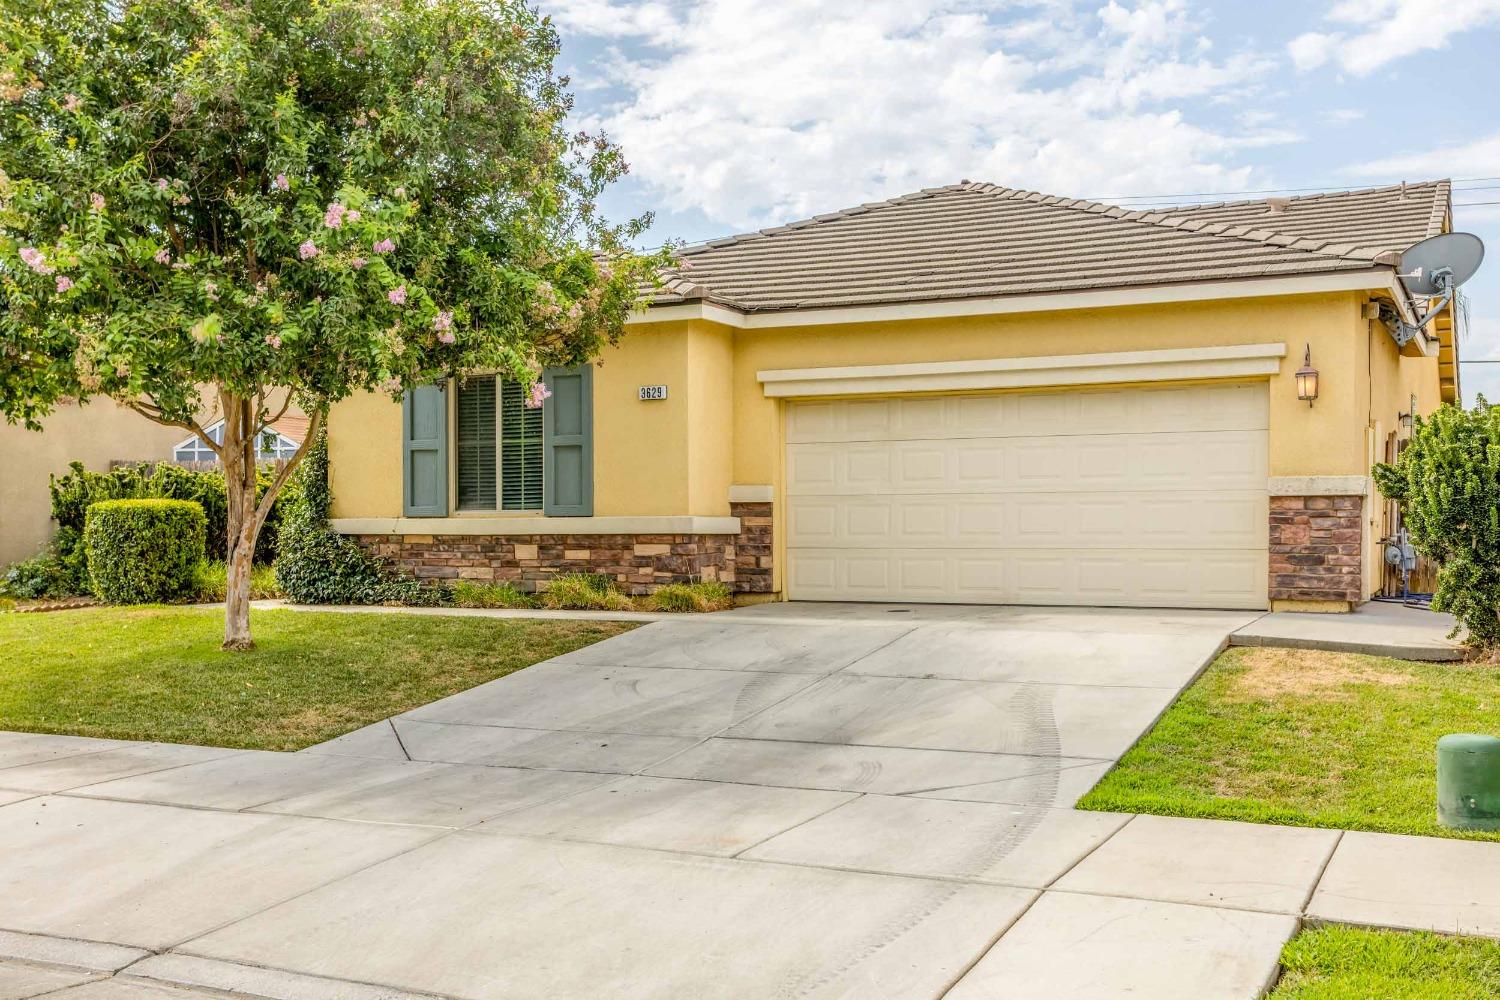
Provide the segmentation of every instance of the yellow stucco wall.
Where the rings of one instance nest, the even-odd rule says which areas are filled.
[[[1281,342],[1288,352],[1270,383],[1269,475],[1275,476],[1364,476],[1383,450],[1385,437],[1416,392],[1421,413],[1430,411],[1438,402],[1437,360],[1401,358],[1382,327],[1363,318],[1364,293],[1338,293],[984,317],[745,330],[702,321],[631,325],[619,346],[605,350],[595,373],[595,513],[601,516],[726,514],[731,484],[771,485],[779,497],[784,457],[781,402],[766,397],[756,376],[760,370],[1104,353]],[[338,404],[329,419],[335,517],[393,517],[401,514],[400,406],[368,395]],[[1307,346],[1321,375],[1319,400],[1311,407],[1297,399],[1294,376]],[[1367,543],[1384,531],[1382,504],[1372,495],[1366,525]],[[637,387],[662,382],[670,388],[666,401],[641,402]],[[1378,586],[1378,566],[1367,560],[1367,584]]]

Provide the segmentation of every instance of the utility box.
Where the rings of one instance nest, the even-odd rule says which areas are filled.
[[[1439,825],[1453,829],[1482,830],[1500,830],[1500,738],[1475,734],[1450,734],[1439,739],[1437,746],[1437,792]]]

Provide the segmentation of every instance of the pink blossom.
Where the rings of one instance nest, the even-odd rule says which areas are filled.
[[[399,186],[394,189],[394,197],[403,198],[407,195],[404,186]]]
[[[440,311],[434,319],[434,328],[439,332],[445,332],[451,330],[453,325],[453,313],[450,311]]]
[[[438,334],[437,339],[440,343],[447,345],[453,345],[456,341],[456,334],[450,330]]]
[[[205,281],[203,287],[204,294],[209,299],[215,301],[218,299],[218,287],[216,283],[211,281]]]
[[[336,229],[342,226],[347,210],[345,206],[336,201],[329,204],[326,210],[323,222],[326,228]]]
[[[357,210],[347,210],[346,217],[347,221],[352,222],[358,221],[361,217],[361,212]]]
[[[379,384],[381,390],[390,394],[394,394],[402,389],[402,384],[399,379],[393,377],[382,380]]]
[[[284,192],[289,190],[289,182],[287,176],[283,173],[278,173],[273,180],[273,186],[277,189]]]
[[[46,263],[44,254],[39,250],[33,247],[24,247],[19,250],[19,255],[22,260],[33,272],[43,275],[51,274],[56,269]]]
[[[158,190],[166,190],[170,183],[164,178],[158,178],[155,183]]]
[[[67,94],[63,103],[64,108],[70,112],[77,112],[82,105],[82,100],[78,95],[71,93]]]
[[[525,408],[532,409],[541,408],[546,399],[550,398],[552,394],[544,382],[538,381],[531,386],[524,404]]]
[[[381,254],[389,253],[394,250],[395,244],[388,238],[384,238],[374,243],[372,248],[374,253]]]
[[[93,211],[100,212],[104,211],[106,202],[102,194],[95,192],[90,195],[90,200]]]
[[[70,278],[64,275],[59,275],[56,280],[56,292],[60,294],[67,291],[73,287],[74,283]]]
[[[266,344],[273,348],[280,348],[282,343],[281,339],[277,333],[270,333],[264,338]]]
[[[362,257],[356,257],[350,262],[352,267],[357,270],[361,269],[367,264],[367,260]]]
[[[168,248],[163,247],[154,254],[154,260],[159,264],[165,265],[170,263],[171,257],[170,252]]]
[[[407,297],[407,291],[405,283],[387,292],[387,297],[390,302],[395,305],[405,305]]]
[[[299,257],[304,260],[315,258],[320,254],[320,250],[310,238],[299,245],[298,249]]]

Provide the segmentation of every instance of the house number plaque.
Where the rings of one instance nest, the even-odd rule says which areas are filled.
[[[668,386],[664,384],[659,384],[655,385],[645,385],[639,387],[639,400],[644,401],[665,400],[668,395]]]

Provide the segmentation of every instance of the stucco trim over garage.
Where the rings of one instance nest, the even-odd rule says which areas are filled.
[[[1251,345],[926,363],[759,371],[757,376],[767,397],[815,396],[971,390],[1265,376],[1276,374],[1287,351],[1284,343]]]
[[[453,517],[335,518],[330,522],[334,530],[342,534],[365,535],[536,535],[638,535],[737,534],[741,529],[739,518],[690,516],[588,517],[506,516],[494,517],[451,516]]]

